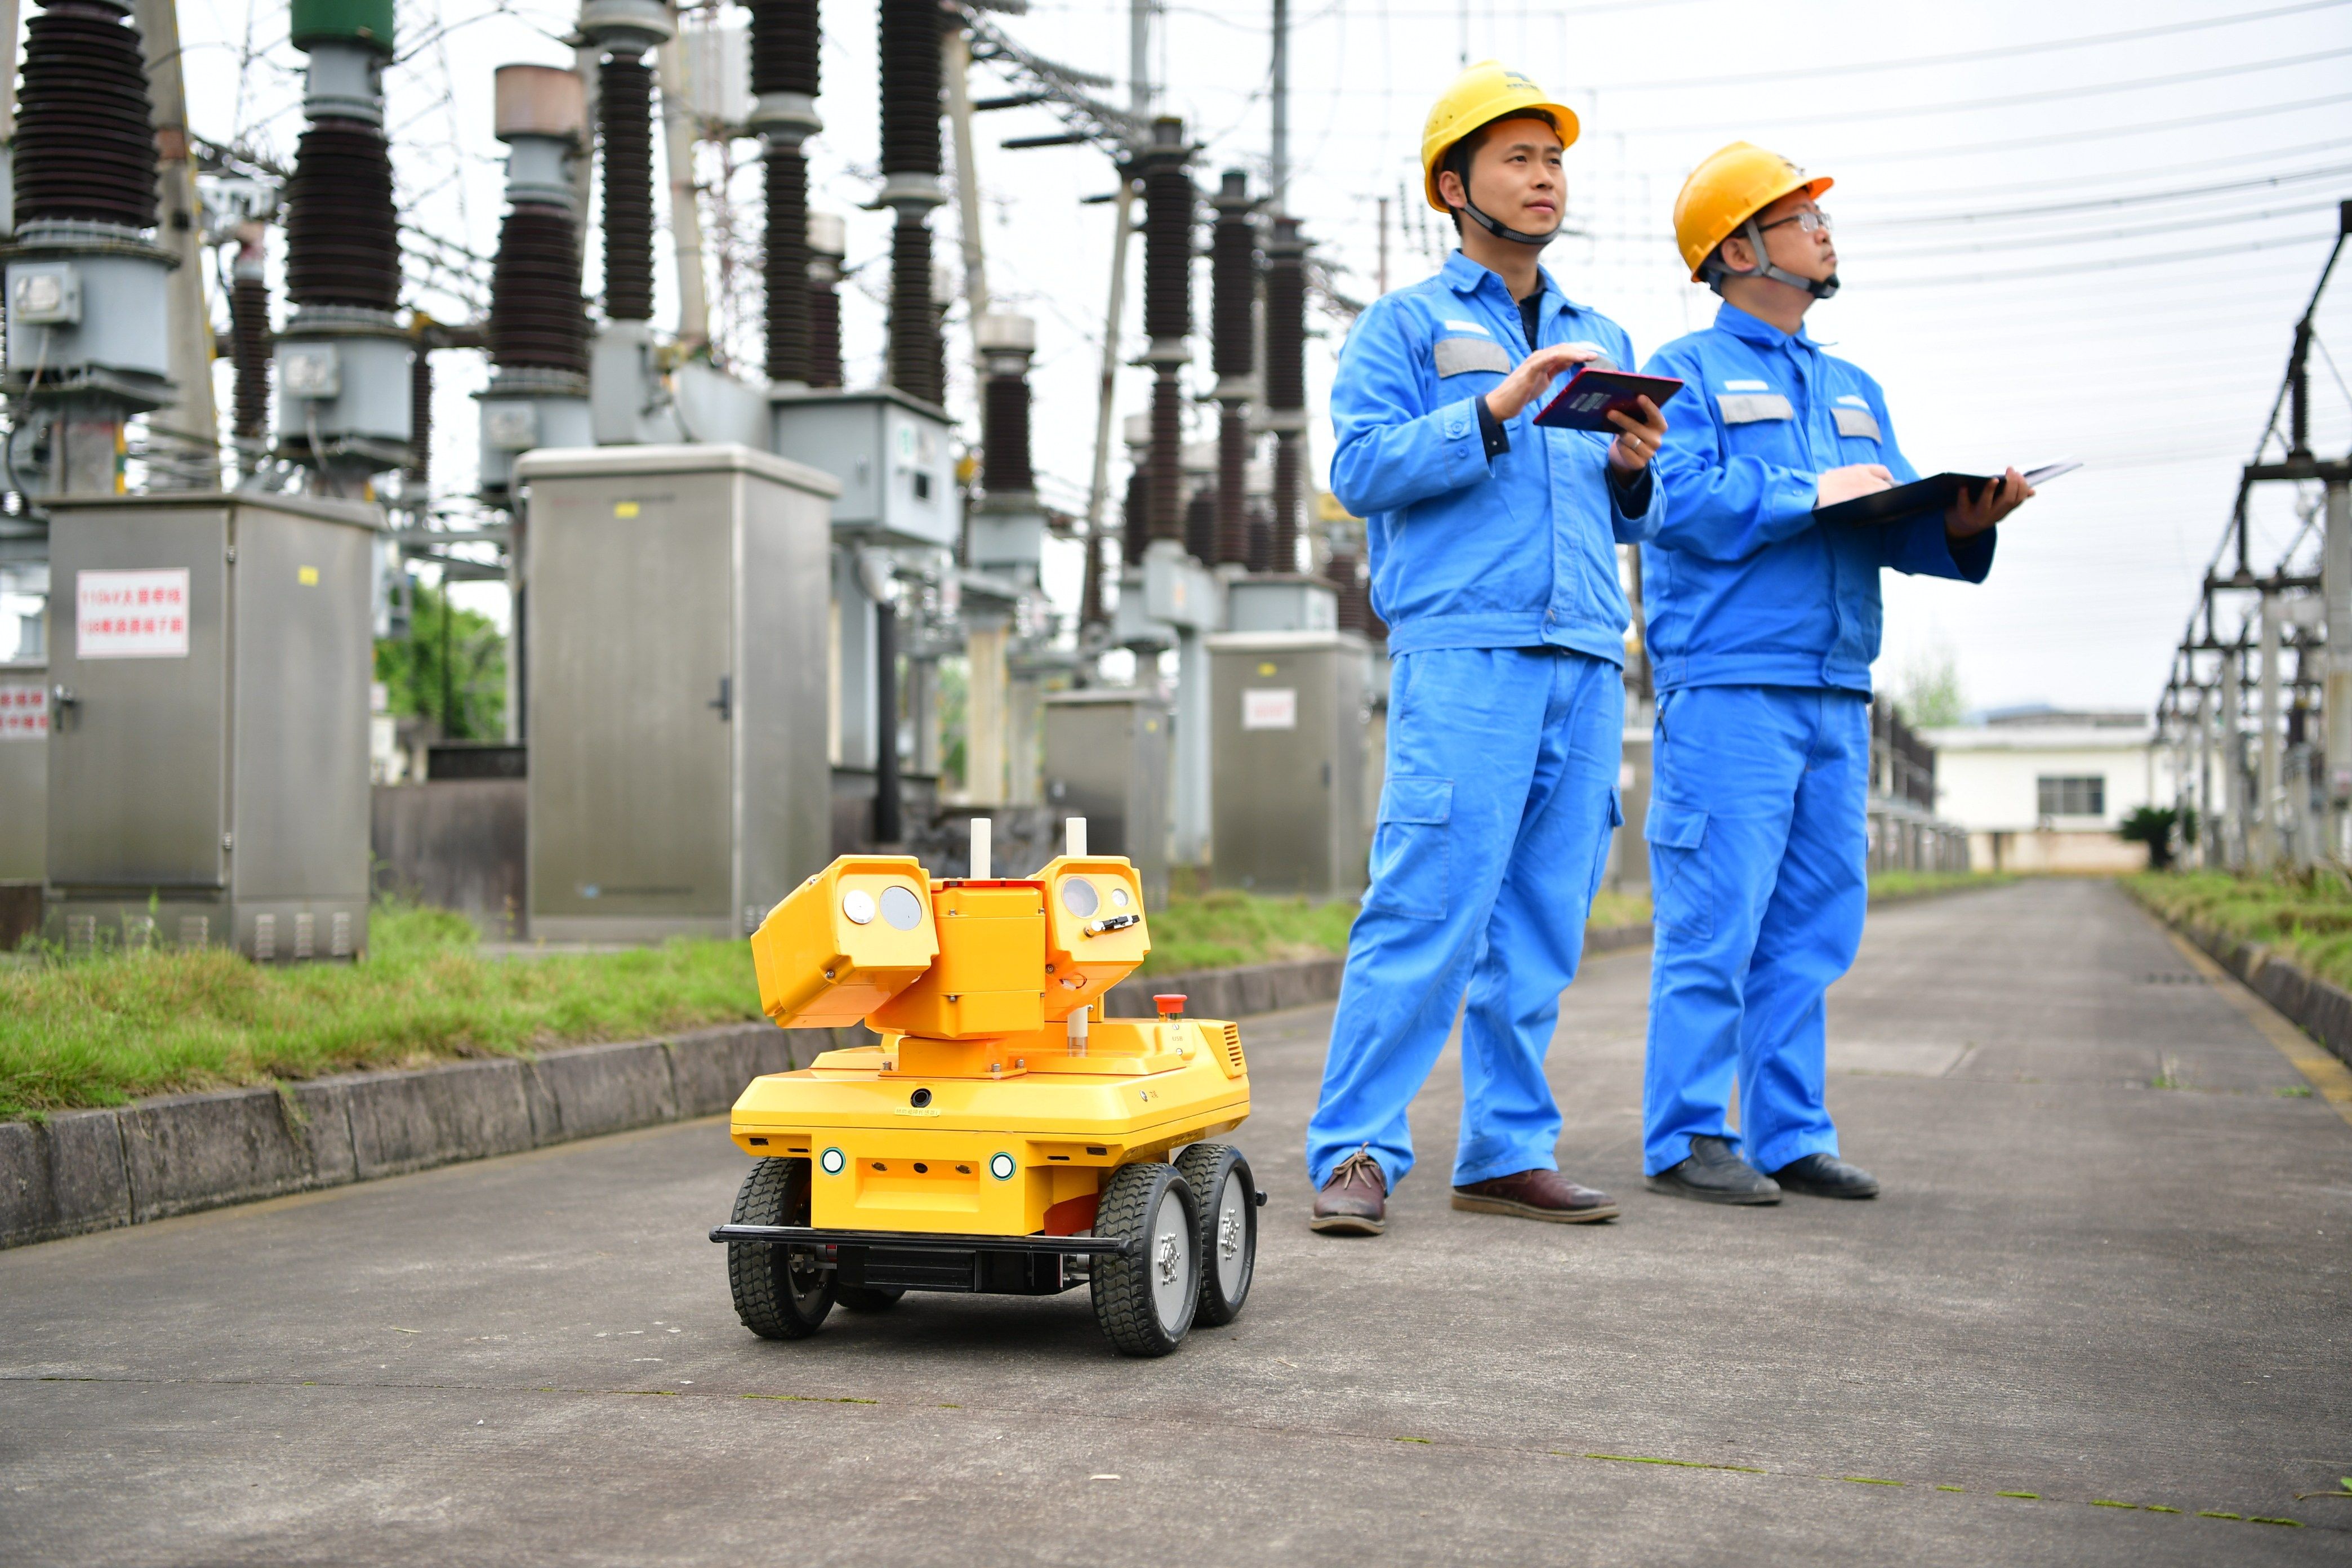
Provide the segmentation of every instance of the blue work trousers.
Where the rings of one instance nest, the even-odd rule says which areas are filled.
[[[1653,1175],[1686,1159],[1692,1135],[1729,1137],[1753,1166],[1769,1173],[1811,1152],[1837,1153],[1836,1131],[1825,1108],[1825,990],[1851,966],[1862,935],[1866,900],[1866,802],[1870,744],[1868,700],[1846,689],[1706,685],[1662,695],[1654,744],[1654,784],[1646,823],[1655,915],[1644,1092],[1644,1169]],[[1736,1139],[1727,1118],[1735,1073],[1741,1102]]]
[[[1617,808],[1623,710],[1622,671],[1609,661],[1559,649],[1510,648],[1433,649],[1399,656],[1393,667],[1387,768],[1370,861],[1371,884],[1352,931],[1318,1105],[1307,1127],[1307,1163],[1317,1187],[1346,1156],[1368,1147],[1393,1188],[1414,1163],[1406,1109],[1433,1067],[1467,986],[1461,1053],[1465,1100],[1453,1177],[1457,1185],[1530,1169],[1554,1169],[1560,1116],[1542,1071],[1563,991],[1577,971],[1590,904],[1604,868]]]

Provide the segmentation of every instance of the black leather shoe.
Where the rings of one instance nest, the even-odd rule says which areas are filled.
[[[1646,1185],[1654,1191],[1704,1202],[1741,1205],[1767,1205],[1779,1203],[1782,1187],[1747,1163],[1723,1138],[1699,1134],[1690,1139],[1691,1153],[1684,1162],[1646,1178]]]
[[[1817,1152],[1798,1159],[1773,1173],[1772,1179],[1788,1191],[1828,1198],[1849,1199],[1870,1199],[1879,1195],[1880,1184],[1871,1173],[1826,1152]]]

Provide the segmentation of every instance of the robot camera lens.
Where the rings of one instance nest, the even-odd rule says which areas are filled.
[[[1082,919],[1092,916],[1100,908],[1100,897],[1094,884],[1084,878],[1073,877],[1063,879],[1060,890],[1061,900],[1068,912]]]
[[[880,913],[888,925],[897,930],[908,931],[915,929],[921,921],[921,906],[913,890],[902,885],[891,885],[882,891],[879,901]]]
[[[932,1102],[932,1093],[928,1088],[918,1088],[910,1094],[910,1104],[916,1108],[925,1108]]]
[[[871,894],[862,889],[850,889],[843,898],[843,914],[850,922],[863,925],[871,922],[877,912],[876,901]]]

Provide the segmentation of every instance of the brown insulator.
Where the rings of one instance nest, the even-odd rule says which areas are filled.
[[[937,0],[880,0],[878,9],[881,129],[881,168],[885,174],[940,174],[942,165],[940,128],[942,86],[941,32],[946,17]]]
[[[930,237],[923,213],[904,207],[898,211],[893,234],[891,293],[889,317],[889,384],[919,399],[934,404],[944,402],[943,351],[937,310],[933,302]]]
[[[818,0],[752,0],[751,24],[751,89],[755,95],[800,94],[814,98],[820,92],[820,30]]]
[[[1249,509],[1247,522],[1248,546],[1248,567],[1251,572],[1264,574],[1271,571],[1271,519],[1267,510],[1260,506]]]
[[[396,309],[400,286],[398,236],[388,145],[380,128],[351,120],[327,119],[311,123],[299,141],[294,171],[286,186],[287,293],[297,306],[346,306],[388,311]]]
[[[1147,213],[1145,223],[1144,310],[1146,337],[1156,341],[1184,338],[1191,332],[1191,283],[1193,257],[1192,234],[1196,193],[1181,157],[1149,159],[1144,181]]]
[[[798,147],[771,142],[764,153],[766,227],[763,274],[765,283],[766,374],[772,383],[812,384],[811,326],[807,202],[807,163]]]
[[[232,352],[235,373],[232,434],[240,441],[258,441],[267,436],[268,422],[269,375],[271,359],[268,292],[266,279],[257,270],[248,273],[240,262],[231,293]]]
[[[1238,403],[1226,405],[1222,413],[1219,428],[1213,554],[1201,557],[1220,563],[1248,564],[1251,557],[1244,483],[1250,439],[1247,413]]]
[[[1103,594],[1103,581],[1105,574],[1104,555],[1108,539],[1099,532],[1090,531],[1084,539],[1087,552],[1083,570],[1079,619],[1082,626],[1098,626],[1106,620]]]
[[[410,394],[411,412],[410,459],[405,469],[406,481],[421,495],[429,488],[431,452],[433,380],[430,355],[425,343],[420,341],[411,359]]]
[[[14,215],[16,225],[43,219],[99,221],[142,230],[157,225],[157,153],[140,33],[127,23],[128,8],[99,0],[45,0],[44,11],[27,23],[14,143]]]
[[[1219,377],[1246,377],[1255,368],[1254,317],[1257,258],[1252,202],[1247,195],[1245,174],[1240,170],[1227,170],[1215,204],[1217,214],[1211,247],[1213,369]]]
[[[604,247],[604,308],[608,320],[650,320],[653,309],[652,69],[641,59],[625,59],[616,56],[602,62],[599,75],[597,118],[603,161],[603,219]]]
[[[1298,239],[1296,219],[1276,218],[1274,240],[1267,247],[1265,289],[1265,392],[1267,408],[1277,411],[1299,410],[1305,407],[1304,335],[1305,279],[1304,264],[1305,243]]]
[[[1298,436],[1286,433],[1278,438],[1275,457],[1272,503],[1273,510],[1269,536],[1269,571],[1286,574],[1297,572],[1297,549],[1302,473],[1302,445]]]
[[[1123,502],[1123,526],[1122,547],[1124,560],[1130,564],[1139,563],[1150,540],[1150,479],[1146,459],[1138,459],[1130,469]]]
[[[1214,486],[1202,486],[1191,497],[1185,507],[1183,521],[1185,549],[1194,559],[1206,563],[1213,557],[1217,497]]]
[[[1324,575],[1335,589],[1335,616],[1338,628],[1344,631],[1364,631],[1362,606],[1359,603],[1358,563],[1352,552],[1335,551],[1328,560]]]
[[[983,386],[982,426],[984,461],[983,477],[990,495],[1034,492],[1035,486],[1031,458],[1031,393],[1025,375],[992,373]]]
[[[1182,392],[1173,374],[1163,374],[1155,380],[1150,411],[1150,439],[1147,459],[1150,479],[1147,500],[1150,539],[1182,542],[1184,519],[1181,464]]]
[[[841,316],[839,297],[834,286],[813,286],[809,292],[809,363],[808,384],[814,388],[838,388],[844,384],[841,353]]]
[[[588,327],[579,293],[577,227],[569,210],[549,204],[526,203],[515,205],[503,219],[493,274],[487,342],[492,363],[509,367],[537,367],[585,374],[588,364]]]

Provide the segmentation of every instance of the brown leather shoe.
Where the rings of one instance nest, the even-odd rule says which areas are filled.
[[[1495,1213],[1556,1223],[1580,1223],[1610,1220],[1620,1215],[1619,1205],[1609,1194],[1574,1184],[1554,1170],[1531,1170],[1453,1188],[1452,1206],[1457,1210]]]
[[[1316,1196],[1309,1227],[1318,1232],[1340,1235],[1381,1235],[1385,1229],[1384,1205],[1387,1183],[1381,1168],[1367,1150],[1360,1149],[1339,1164]]]

